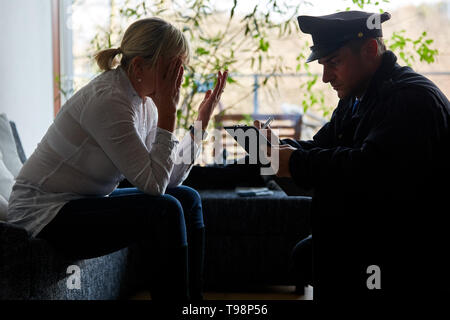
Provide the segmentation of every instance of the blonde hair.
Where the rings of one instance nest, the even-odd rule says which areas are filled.
[[[115,56],[122,54],[120,65],[130,74],[131,60],[138,56],[143,57],[146,64],[154,67],[160,56],[164,56],[168,58],[176,56],[182,56],[187,64],[190,58],[190,49],[189,44],[184,34],[177,28],[162,19],[154,17],[137,20],[129,26],[125,32],[119,48],[103,50],[95,54],[95,59],[100,69],[106,71],[113,69],[119,63]]]

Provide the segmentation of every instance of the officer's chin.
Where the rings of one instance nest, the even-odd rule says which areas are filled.
[[[340,89],[336,89],[336,92],[339,99],[343,99],[349,96],[349,93],[347,91]]]

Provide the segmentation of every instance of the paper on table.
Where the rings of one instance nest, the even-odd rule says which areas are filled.
[[[237,187],[235,190],[238,195],[241,196],[255,196],[272,195],[273,193],[272,191],[265,187],[254,188],[248,187]]]

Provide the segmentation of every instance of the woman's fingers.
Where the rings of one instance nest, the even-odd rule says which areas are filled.
[[[177,89],[181,87],[182,82],[183,78],[184,70],[183,66],[180,66],[179,69],[178,76],[176,84],[176,87]]]
[[[219,70],[216,85],[213,90],[209,90],[205,93],[204,102],[207,103],[205,102],[211,103],[211,107],[213,107],[216,105],[213,103],[217,103],[219,101],[224,88],[227,76],[227,71],[226,71],[222,74]]]
[[[228,74],[228,70],[225,70],[224,77],[223,85],[222,88],[222,92],[225,88],[227,83]]]
[[[227,70],[223,73],[222,77],[221,86],[219,93],[220,91],[220,95],[223,92],[226,85],[226,81],[228,76],[228,72]]]
[[[226,71],[222,74],[220,70],[218,73],[218,78],[214,93],[216,96],[220,93],[223,88],[225,76],[226,75]]]
[[[163,75],[163,79],[167,81],[171,82],[176,80],[176,76],[178,73],[176,67],[178,63],[177,59],[176,58],[172,58],[169,62],[168,66],[167,67],[165,71],[164,69],[162,73]]]
[[[216,97],[218,92],[218,89],[220,85],[221,81],[221,73],[219,70],[218,75],[216,85],[213,92],[213,96]]]
[[[221,95],[223,92],[225,86],[228,73],[228,71],[226,71],[222,74],[219,70],[219,75],[217,84],[215,90],[214,95],[215,93],[215,97],[218,101],[220,99]]]
[[[169,78],[171,82],[176,83],[179,74],[179,70],[181,65],[181,59],[177,58],[172,61],[169,71]]]
[[[156,63],[156,85],[159,86],[160,86],[162,81],[163,81],[165,74],[163,71],[163,60],[160,56]]]

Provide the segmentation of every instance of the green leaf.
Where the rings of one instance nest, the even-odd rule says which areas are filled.
[[[197,55],[202,56],[200,55],[205,55],[210,54],[210,51],[205,49],[206,48],[198,47],[195,52],[196,52]]]
[[[227,79],[227,83],[236,83],[237,81],[233,78],[230,76],[228,76]]]
[[[264,38],[261,38],[259,42],[259,49],[263,51],[263,52],[267,52],[270,45],[269,42],[264,40]]]
[[[230,13],[230,19],[233,18],[236,6],[237,6],[237,0],[233,0],[233,6]]]
[[[243,117],[243,122],[248,125],[252,125],[253,121],[253,119],[251,115],[252,114],[244,114],[242,115]]]

